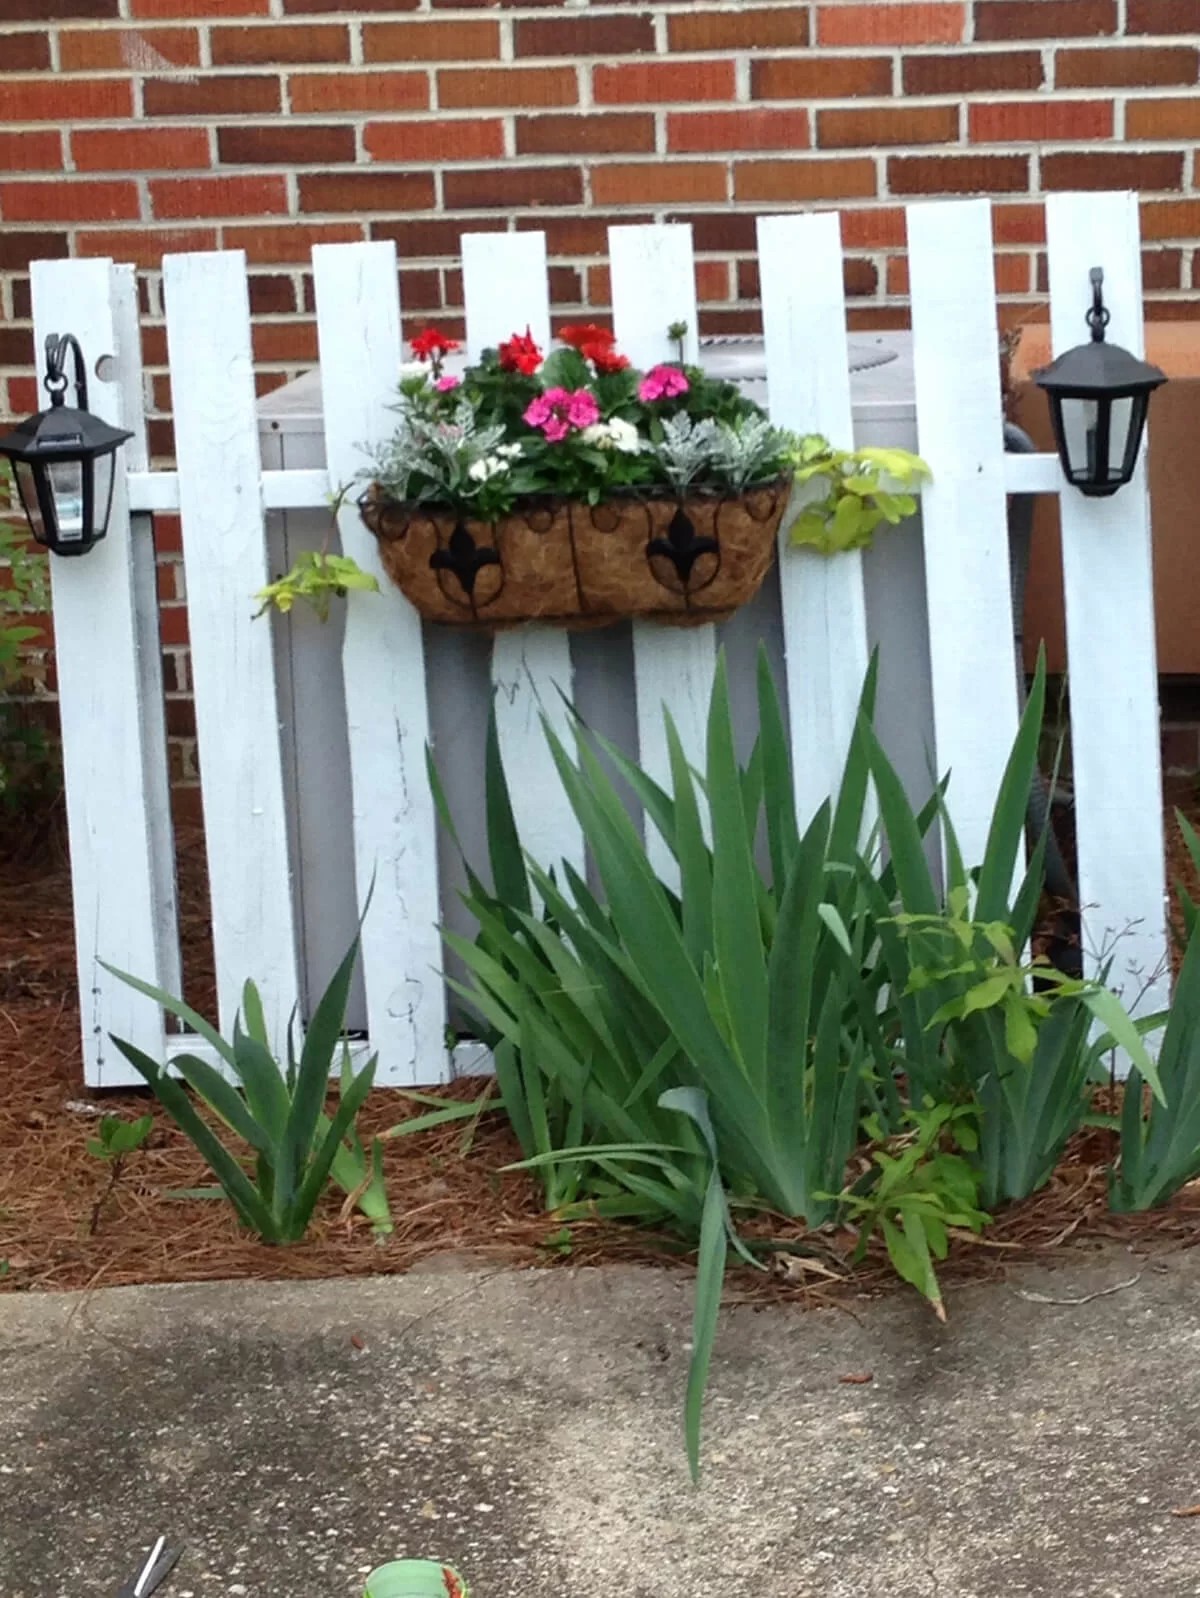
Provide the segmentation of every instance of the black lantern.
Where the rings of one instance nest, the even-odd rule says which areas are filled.
[[[1091,342],[1068,351],[1034,375],[1036,383],[1047,393],[1059,456],[1067,479],[1086,496],[1109,497],[1133,477],[1145,427],[1150,393],[1168,380],[1163,372],[1120,347],[1106,343],[1105,331],[1111,317],[1103,302],[1103,270],[1097,266],[1090,273],[1094,301],[1085,318],[1091,330]]]
[[[78,341],[69,334],[47,338],[45,386],[51,397],[50,408],[26,419],[0,440],[0,455],[11,459],[22,506],[35,540],[61,556],[84,554],[106,535],[112,500],[117,448],[134,435],[112,427],[89,412],[85,363]],[[63,398],[69,383],[64,368],[68,350],[74,355],[77,409],[68,406]]]

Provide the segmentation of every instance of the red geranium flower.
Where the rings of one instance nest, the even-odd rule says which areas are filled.
[[[628,357],[618,353],[609,345],[588,342],[579,346],[579,353],[587,360],[591,362],[598,374],[609,374],[619,372],[629,368],[630,364]]]
[[[608,329],[595,324],[571,324],[561,328],[558,336],[561,341],[582,351],[585,344],[610,348],[616,343],[615,334]]]
[[[508,341],[500,343],[498,351],[500,370],[520,373],[528,377],[535,373],[543,358],[542,352],[533,338],[528,324],[524,334],[514,333]]]
[[[445,354],[459,350],[461,346],[460,342],[449,337],[436,328],[430,328],[411,340],[412,353],[420,360],[431,360],[436,363]]]

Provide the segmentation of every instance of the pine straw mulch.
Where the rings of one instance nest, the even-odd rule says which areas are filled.
[[[539,1209],[536,1189],[527,1174],[500,1169],[520,1154],[502,1116],[492,1113],[389,1143],[385,1160],[396,1231],[380,1241],[354,1212],[347,1217],[338,1192],[326,1195],[307,1240],[288,1248],[268,1248],[245,1234],[224,1202],[170,1199],[169,1192],[212,1182],[195,1152],[144,1091],[93,1095],[82,1087],[68,869],[64,864],[0,864],[0,1291],[54,1291],[144,1283],[237,1278],[266,1280],[392,1274],[453,1263],[504,1269],[681,1261],[670,1239],[599,1221],[575,1224],[565,1252],[558,1224]],[[1091,1130],[1074,1139],[1054,1180],[1034,1198],[1000,1213],[982,1238],[957,1238],[942,1272],[944,1284],[1002,1276],[1012,1264],[1053,1261],[1115,1240],[1141,1254],[1192,1244],[1200,1234],[1200,1182],[1178,1194],[1170,1206],[1145,1216],[1112,1216],[1105,1202],[1105,1168],[1112,1151],[1112,1134]],[[726,1296],[739,1302],[799,1301],[842,1305],[895,1282],[889,1266],[877,1249],[851,1274],[845,1262],[854,1240],[850,1232],[808,1234],[791,1222],[762,1220],[753,1229],[789,1245],[775,1255],[772,1274],[732,1271]],[[199,858],[199,848],[184,847],[181,905],[189,996],[203,1008],[211,997],[211,973],[202,878],[186,864]],[[156,1121],[148,1147],[131,1156],[118,1186],[106,1193],[109,1170],[84,1150],[99,1112],[134,1117],[152,1110]],[[373,1093],[362,1116],[368,1135],[422,1111],[396,1092]],[[1168,852],[1172,876],[1197,881],[1168,810]],[[475,1099],[488,1091],[485,1083],[467,1080],[444,1090],[458,1099]],[[1168,795],[1199,820],[1200,806],[1189,784]]]

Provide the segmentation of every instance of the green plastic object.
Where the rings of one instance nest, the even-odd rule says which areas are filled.
[[[438,1561],[422,1560],[397,1560],[378,1567],[368,1578],[363,1598],[470,1598],[468,1586],[454,1568]]]

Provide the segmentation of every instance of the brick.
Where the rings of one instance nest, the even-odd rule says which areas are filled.
[[[1029,39],[1057,41],[1067,38],[1113,35],[1118,31],[1117,0],[975,0],[975,40],[981,42],[1009,42],[1020,39]]]
[[[442,163],[504,157],[504,124],[498,119],[463,118],[456,120],[420,121],[411,119],[369,122],[364,131],[364,146],[369,157],[377,161]]]
[[[667,141],[670,152],[694,153],[745,150],[806,150],[810,145],[809,113],[805,110],[763,110],[740,109],[733,111],[712,111],[670,114],[667,121]]]
[[[137,186],[131,181],[94,181],[74,182],[57,180],[26,183],[16,182],[0,184],[0,214],[7,224],[44,221],[59,222],[68,219],[73,223],[138,219],[141,214]]]
[[[1173,290],[1181,287],[1183,280],[1183,251],[1177,248],[1160,248],[1142,251],[1142,263],[1143,285],[1146,290],[1154,291]]]
[[[253,315],[276,314],[291,314],[297,309],[295,285],[291,277],[284,274],[251,273],[248,277],[250,307]]]
[[[650,16],[584,16],[579,17],[523,20],[513,24],[515,52],[518,57],[542,56],[599,57],[654,52],[654,28]]]
[[[650,113],[595,115],[566,114],[520,118],[516,119],[516,148],[518,154],[653,153],[655,149],[655,121]]]
[[[697,101],[733,100],[736,92],[734,65],[731,61],[712,62],[636,61],[617,67],[597,65],[593,71],[593,99],[598,103],[688,104]]]
[[[902,146],[957,142],[959,138],[959,111],[957,106],[926,106],[873,109],[846,109],[824,110],[817,113],[817,143],[820,148]]]
[[[1193,0],[1128,0],[1126,32],[1130,34],[1183,34],[1194,35],[1200,31],[1200,20]]]
[[[376,71],[369,73],[296,73],[289,76],[289,93],[292,110],[298,113],[326,113],[336,110],[358,110],[379,112],[426,109],[429,103],[429,87],[426,75],[422,72]]]
[[[207,132],[200,128],[139,128],[133,125],[114,129],[72,129],[71,134],[71,151],[76,170],[89,172],[174,170],[209,167],[209,144]]]
[[[535,167],[523,165],[499,168],[448,171],[443,176],[444,205],[447,210],[534,207],[545,205],[576,205],[583,202],[582,174],[574,167]]]
[[[1200,321],[1200,300],[1189,298],[1163,301],[1149,301],[1146,305],[1146,320],[1151,321]]]
[[[1126,135],[1128,139],[1174,140],[1200,140],[1200,99],[1194,96],[1186,98],[1156,99],[1130,99],[1126,108]]]
[[[34,231],[18,231],[0,228],[0,271],[26,272],[32,261],[44,259],[60,259],[69,256],[69,238],[66,232]]]
[[[38,170],[62,170],[63,140],[58,130],[39,130],[12,132],[0,130],[0,172],[26,172]]]
[[[1057,87],[1124,87],[1187,86],[1195,84],[1200,76],[1200,49],[1179,46],[1112,46],[1074,50],[1060,49],[1056,52],[1055,79]]]
[[[769,57],[751,60],[751,98],[757,100],[808,100],[890,95],[892,87],[892,63],[890,58],[883,56],[824,57],[805,58]]]
[[[726,201],[728,188],[726,168],[724,162],[667,162],[669,163],[623,164],[594,168],[592,176],[592,190],[596,203],[603,205],[641,204],[648,205],[669,202],[701,203]]]
[[[943,194],[989,194],[1027,190],[1029,186],[1029,161],[1027,156],[953,156],[893,157],[888,160],[888,184],[891,192],[898,195]]]
[[[317,174],[303,175],[298,179],[300,207],[304,212],[368,212],[430,209],[434,206],[435,196],[432,174],[424,174],[358,171],[329,175]]]
[[[52,121],[65,123],[85,119],[117,119],[130,117],[133,111],[132,88],[129,81],[116,78],[75,79],[69,81],[53,77],[8,80],[4,85],[3,106],[6,120],[13,122]]]
[[[356,143],[353,127],[347,124],[331,125],[310,125],[292,122],[279,122],[268,125],[235,125],[219,129],[217,135],[218,160],[224,165],[286,165],[291,166],[353,164],[356,159]]]
[[[109,257],[147,270],[159,270],[163,256],[169,253],[185,253],[214,250],[217,246],[218,238],[216,229],[211,227],[130,229],[82,233],[77,236],[76,253],[83,256]],[[149,335],[155,330],[146,329],[147,356],[150,348]]]
[[[346,0],[283,0],[283,10],[285,14],[315,15],[319,14],[340,13],[347,9]],[[394,12],[409,12],[419,9],[420,0],[354,0],[351,10],[361,13]]]
[[[363,241],[367,233],[363,222],[319,223],[290,221],[281,225],[226,226],[222,231],[225,249],[243,249],[250,262],[276,266],[287,263],[310,264],[311,248],[317,244],[355,242]]]
[[[512,107],[524,110],[544,106],[563,106],[576,104],[578,91],[576,74],[573,68],[555,67],[551,68],[507,68],[439,71],[437,78],[439,106],[443,109],[463,109]]]
[[[257,65],[265,66],[348,62],[350,58],[349,32],[344,24],[296,24],[225,26],[211,28],[210,34],[213,65],[220,66]]]
[[[178,220],[255,215],[286,214],[288,210],[287,182],[283,176],[220,176],[155,180],[149,186],[154,217],[165,220]]]
[[[706,211],[672,213],[670,220],[686,224],[692,228],[695,249],[699,252],[752,253],[757,250],[756,218],[747,212],[739,212],[727,209],[719,212]],[[601,252],[607,249],[606,241],[602,236],[598,247]],[[621,221],[629,220],[622,216]]]
[[[174,79],[150,79],[143,84],[143,105],[146,116],[190,116],[278,113],[282,108],[281,85],[277,76],[203,76],[191,83]]]
[[[267,15],[271,8],[271,0],[129,0],[131,17],[164,20],[188,18],[207,21],[223,18],[253,17]]]
[[[0,0],[0,23],[45,23],[69,20],[104,20],[118,18],[120,11],[119,0]]]
[[[1049,100],[976,104],[969,107],[969,137],[973,143],[1054,143],[1079,139],[1109,139],[1114,133],[1114,108],[1111,101],[1074,101],[1055,96]]]
[[[460,242],[464,228],[461,220],[442,218],[404,218],[370,223],[371,240],[389,240],[396,243],[402,256],[409,260],[430,257],[457,256],[460,252]],[[507,219],[503,217],[490,218],[483,216],[471,220],[471,232],[490,231],[507,232]]]
[[[1030,51],[983,53],[968,50],[951,54],[910,56],[903,61],[903,84],[905,95],[945,95],[1000,91],[1033,90],[1043,86],[1045,71],[1040,52]]]
[[[62,30],[59,35],[59,51],[61,67],[63,71],[162,71],[174,66],[185,67],[198,65],[200,58],[198,30],[179,28],[129,29],[92,29]]]
[[[318,358],[316,323],[308,321],[289,320],[285,322],[256,323],[252,328],[252,347],[255,360],[304,364],[315,362]]]
[[[753,10],[691,11],[671,15],[668,21],[669,49],[676,52],[732,51],[805,48],[811,42],[808,10],[793,6],[773,6],[766,9]]]
[[[1190,239],[1200,236],[1200,199],[1169,202],[1142,202],[1140,207],[1143,239]]]
[[[860,46],[959,43],[965,35],[966,4],[956,3],[908,3],[900,5],[846,3],[842,0],[828,0],[818,8],[818,43],[824,46]]]
[[[875,196],[877,189],[875,162],[864,158],[845,159],[737,162],[734,167],[734,194],[738,201],[841,200]]]
[[[993,206],[993,233],[997,244],[1043,244],[1046,239],[1045,210],[1042,204],[1010,204]]]
[[[1048,154],[1042,157],[1041,168],[1042,188],[1048,192],[1054,190],[1106,190],[1129,189],[1141,191],[1178,190],[1182,185],[1184,161],[1183,153],[1161,152],[1135,153],[1090,151]]]
[[[899,207],[879,207],[875,208],[856,208],[841,215],[841,228],[843,244],[848,248],[882,248],[904,246],[907,237],[905,212]]]
[[[33,72],[50,69],[49,35],[45,33],[9,33],[0,33],[0,74]]]
[[[603,213],[590,208],[584,216],[553,216],[527,221],[525,227],[535,226],[546,234],[548,252],[551,256],[562,255],[606,254],[608,250],[608,228],[614,225],[648,224],[655,220],[653,213],[633,214],[627,212]],[[516,225],[519,232],[522,225],[519,218]]]
[[[405,22],[366,24],[363,29],[363,54],[366,62],[393,62],[441,61],[467,59],[496,60],[500,54],[499,24],[489,21],[438,21],[422,17]]]

